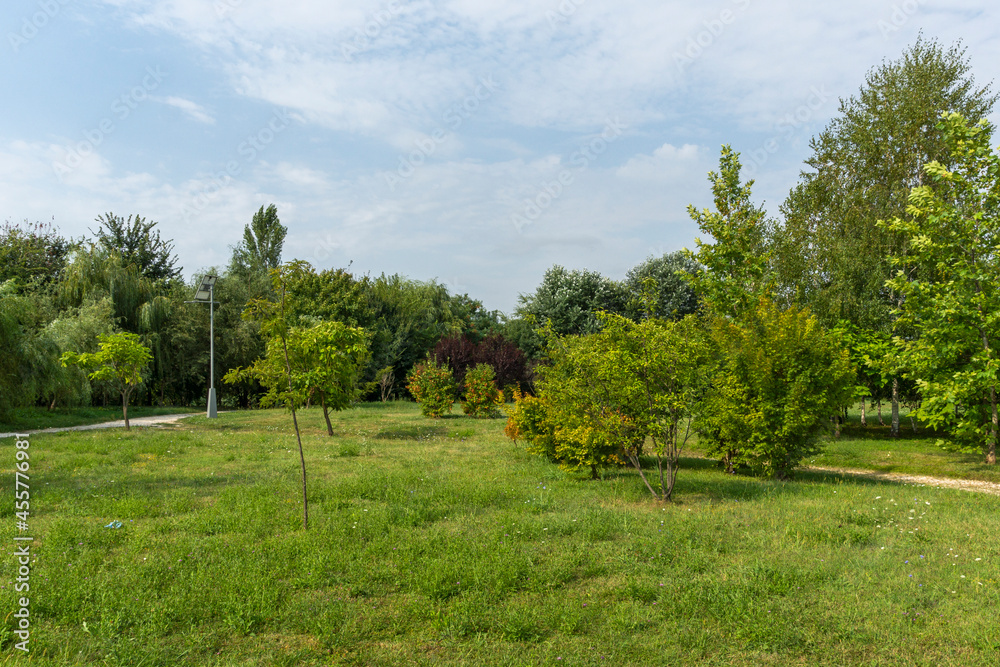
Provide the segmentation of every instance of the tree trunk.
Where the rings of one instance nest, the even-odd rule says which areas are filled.
[[[861,406],[861,427],[867,427],[866,414],[866,400],[862,397]]]
[[[328,411],[328,407],[325,401],[325,393],[320,391],[320,397],[329,437],[333,437],[333,431]]]
[[[123,415],[126,431],[130,430],[130,424],[127,412],[128,408],[128,392],[122,392],[122,399]]]
[[[833,418],[834,428],[834,437],[839,438],[841,434],[841,420],[839,415]]]
[[[899,382],[898,377],[893,379],[892,398],[892,412],[891,435],[893,437],[899,437]]]
[[[882,414],[882,403],[880,398],[877,402],[877,412],[879,424],[884,427],[885,423]]]
[[[996,444],[1000,419],[998,419],[998,409],[996,391],[996,386],[992,385],[990,389],[991,405],[991,430],[987,450],[987,463],[991,465],[996,465]]]

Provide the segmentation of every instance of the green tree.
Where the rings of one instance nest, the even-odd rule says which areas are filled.
[[[1000,365],[1000,155],[990,150],[991,128],[985,120],[971,124],[959,113],[946,113],[939,126],[950,154],[944,161],[930,161],[924,168],[928,183],[911,190],[906,218],[897,217],[884,226],[907,240],[907,254],[896,263],[916,268],[913,272],[900,270],[887,282],[890,288],[901,295],[898,324],[918,332],[914,337],[897,336],[895,340],[909,373],[918,381],[923,399],[917,414],[934,427],[948,427],[950,443],[984,452],[988,464],[995,464],[999,422],[997,389]]]
[[[31,224],[26,221],[21,225],[15,225],[7,221],[0,229],[0,284],[14,279],[20,287],[27,288],[35,283],[46,287],[57,283],[61,278],[71,253],[77,244],[60,235],[52,223],[37,223]]]
[[[134,264],[140,274],[151,281],[166,281],[178,278],[182,270],[175,266],[178,257],[172,256],[173,242],[161,239],[159,232],[154,229],[158,223],[149,221],[137,215],[130,215],[127,219],[112,213],[107,213],[95,218],[99,228],[94,233],[99,245],[106,251],[117,253],[126,265]]]
[[[827,333],[814,316],[794,308],[785,310],[762,298],[751,315],[737,320],[715,316],[710,322],[710,336],[715,347],[716,367],[703,369],[710,375],[711,387],[699,408],[695,422],[700,442],[708,445],[710,453],[720,455],[729,472],[740,466],[782,479],[787,478],[802,459],[816,451],[817,438],[834,414],[849,401],[853,391],[854,379],[847,352],[841,348],[837,336]]]
[[[532,295],[519,295],[519,303],[516,310],[518,317],[530,320],[538,327],[550,325],[553,331],[560,335],[570,335],[592,333],[600,329],[597,313],[601,311],[623,314],[627,311],[628,295],[623,285],[596,272],[585,270],[569,270],[557,265],[546,271],[541,283]]]
[[[838,115],[810,144],[812,152],[804,172],[782,207],[785,221],[776,243],[776,264],[783,299],[814,311],[827,327],[843,320],[882,336],[890,336],[902,296],[885,282],[903,267],[893,262],[906,254],[906,236],[876,222],[904,216],[910,189],[924,184],[923,163],[946,159],[949,150],[937,125],[941,112],[956,111],[975,122],[990,114],[998,96],[975,82],[965,50],[959,44],[946,48],[921,36],[898,60],[886,62],[871,70],[857,95],[841,100]],[[899,372],[892,377],[893,435],[898,434]]]
[[[280,266],[284,240],[287,234],[287,228],[280,223],[276,207],[272,203],[266,209],[262,206],[253,216],[251,223],[245,226],[242,242],[234,248],[231,271],[243,275],[253,274],[267,276],[269,271]]]
[[[773,224],[767,219],[765,211],[751,202],[752,180],[742,185],[740,179],[741,166],[738,154],[726,145],[722,147],[718,172],[710,172],[708,177],[714,195],[715,211],[707,209],[699,211],[693,206],[688,207],[689,213],[701,231],[710,235],[716,241],[713,245],[696,238],[696,251],[684,250],[684,256],[705,268],[695,273],[679,273],[714,312],[734,317],[754,307],[759,298],[769,296],[773,291],[773,278],[770,267],[770,241]]]
[[[665,319],[679,319],[686,315],[695,313],[698,308],[698,299],[688,280],[683,279],[682,274],[696,275],[701,267],[682,252],[674,252],[658,257],[650,257],[640,264],[630,269],[626,276],[625,287],[629,296],[627,313],[630,318],[637,321],[649,316]],[[644,298],[648,278],[654,281],[652,312],[648,314]]]
[[[95,353],[87,353],[65,352],[60,359],[63,365],[76,365],[88,369],[94,369],[89,375],[90,379],[108,382],[120,392],[122,399],[122,407],[126,430],[130,429],[128,414],[128,406],[131,395],[142,382],[143,372],[152,360],[149,349],[142,345],[138,335],[126,332],[99,336],[99,350]]]
[[[451,413],[455,397],[455,384],[451,372],[447,366],[437,364],[432,358],[415,365],[407,377],[408,383],[407,388],[415,399],[421,406],[421,411],[424,416],[435,418],[441,418],[446,412]]]
[[[257,380],[268,390],[261,405],[281,405],[287,408],[291,413],[300,455],[303,502],[303,528],[308,529],[308,511],[307,478],[301,434],[297,421],[297,411],[304,403],[308,395],[308,389],[293,368],[289,350],[290,324],[286,305],[289,277],[303,270],[302,262],[292,262],[272,269],[270,273],[273,291],[278,298],[274,301],[261,297],[250,302],[244,312],[243,317],[259,324],[261,333],[267,342],[267,355],[256,360],[251,366],[232,369],[224,377],[224,382],[232,384],[250,378]]]
[[[667,501],[673,494],[680,454],[689,433],[689,418],[704,389],[704,365],[708,362],[707,349],[692,317],[677,321],[650,319],[637,323],[621,315],[602,313],[600,332],[582,337],[550,336],[550,364],[541,368],[537,399],[519,398],[506,433],[513,437],[525,437],[532,442],[532,450],[546,455],[570,471],[589,466],[594,477],[600,467],[613,464],[632,465],[653,497]],[[658,479],[650,480],[642,464],[649,439]]]
[[[473,417],[482,418],[493,418],[499,415],[499,408],[503,404],[501,392],[497,389],[495,374],[492,366],[485,364],[478,364],[466,373],[464,382],[465,396],[462,406],[464,413]]]

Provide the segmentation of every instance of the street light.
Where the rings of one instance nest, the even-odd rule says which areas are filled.
[[[190,301],[186,303],[206,303],[210,305],[210,385],[207,406],[207,418],[217,418],[217,404],[214,383],[214,304],[214,286],[218,277],[214,275],[205,275],[195,293],[194,301]]]

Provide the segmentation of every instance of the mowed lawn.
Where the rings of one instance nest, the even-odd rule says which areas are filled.
[[[31,436],[32,662],[41,665],[936,665],[997,665],[1000,660],[1000,497],[954,490],[875,483],[812,473],[786,483],[726,475],[707,459],[684,459],[673,504],[657,504],[629,470],[608,471],[600,482],[566,473],[503,437],[503,420],[425,419],[413,403],[369,404],[334,416],[335,437],[327,437],[319,409],[302,411],[309,482],[310,528],[302,530],[299,458],[289,415],[280,411],[223,414],[215,421],[194,417],[173,428],[51,434]],[[3,610],[14,610],[14,446],[8,438],[0,449],[3,484],[0,581]],[[21,664],[27,658],[13,648],[13,618],[5,616],[0,664]],[[879,446],[906,448],[907,440]]]

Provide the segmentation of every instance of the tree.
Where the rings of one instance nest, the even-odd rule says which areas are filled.
[[[287,408],[291,413],[300,455],[303,503],[303,528],[308,530],[308,504],[306,466],[300,430],[297,421],[297,409],[303,405],[307,396],[303,383],[299,382],[292,367],[288,344],[290,331],[286,302],[289,275],[303,270],[302,263],[291,262],[271,270],[270,275],[273,290],[277,297],[276,302],[263,298],[256,298],[248,304],[243,317],[259,324],[261,333],[267,341],[267,356],[256,360],[250,367],[232,369],[224,378],[224,382],[232,384],[251,377],[257,380],[268,390],[261,405],[281,405]]]
[[[803,458],[815,452],[817,436],[829,423],[830,417],[849,401],[853,391],[854,379],[847,352],[840,347],[837,336],[827,333],[813,315],[795,308],[783,309],[762,298],[752,311],[738,320],[716,316],[709,321],[710,337],[715,348],[716,367],[703,369],[710,377],[711,387],[699,408],[695,422],[700,442],[708,444],[710,453],[720,455],[729,472],[744,465],[753,471],[784,479]]]
[[[15,225],[7,221],[0,229],[0,284],[10,280],[15,280],[19,286],[24,287],[36,282],[43,286],[47,286],[57,283],[60,279],[68,261],[69,256],[76,244],[60,235],[52,223],[40,223]]]
[[[451,373],[447,366],[437,364],[432,358],[415,365],[407,377],[408,381],[407,388],[417,402],[421,404],[421,411],[424,416],[435,418],[441,418],[447,412],[451,412],[455,396],[455,383]]]
[[[767,219],[764,209],[751,203],[752,180],[742,185],[740,179],[741,166],[738,154],[726,145],[722,147],[718,172],[710,172],[708,178],[712,188],[716,210],[688,208],[689,213],[701,231],[712,236],[716,243],[709,244],[696,237],[696,251],[684,250],[684,256],[705,268],[699,272],[678,274],[691,284],[696,292],[715,313],[730,316],[737,316],[755,305],[759,298],[769,296],[773,290],[773,279],[770,268],[770,237],[773,224]]]
[[[624,287],[619,283],[603,276],[599,273],[586,270],[569,270],[557,265],[546,271],[541,284],[532,295],[520,295],[516,314],[522,318],[534,318],[535,326],[550,324],[555,333],[562,335],[593,333],[601,328],[596,313],[603,311],[624,314],[627,307],[628,297]]]
[[[896,263],[914,267],[913,271],[898,270],[887,285],[900,295],[899,325],[912,328],[918,336],[894,338],[909,374],[917,380],[923,398],[917,414],[935,428],[948,427],[950,443],[984,452],[988,464],[995,464],[998,429],[998,375],[1000,371],[1000,155],[990,150],[991,128],[984,119],[972,124],[959,113],[946,113],[939,126],[950,154],[944,161],[930,161],[924,168],[928,183],[911,190],[906,218],[895,218],[884,227],[906,238],[907,254]]]
[[[281,263],[281,255],[287,228],[280,223],[276,207],[272,203],[266,209],[262,206],[253,216],[251,223],[245,226],[243,240],[233,249],[232,270],[242,275],[254,274],[267,276],[269,271],[278,267]]]
[[[957,111],[974,123],[989,115],[998,96],[975,83],[964,49],[959,43],[947,49],[922,37],[899,58],[872,69],[857,95],[840,101],[839,115],[810,143],[813,154],[806,162],[808,167],[782,207],[785,221],[774,248],[782,298],[801,307],[807,306],[829,327],[844,319],[857,327],[887,336],[891,333],[902,296],[885,282],[903,267],[892,262],[906,253],[906,236],[876,222],[904,216],[910,189],[924,184],[923,164],[947,158],[948,151],[937,121],[943,111]],[[893,376],[893,435],[898,433],[899,372]]]
[[[60,359],[64,366],[73,365],[95,370],[88,375],[91,379],[109,382],[120,392],[126,430],[130,430],[128,407],[130,396],[142,382],[143,372],[152,360],[149,349],[142,345],[138,335],[125,332],[99,336],[99,350],[95,353],[87,353],[65,352]]]
[[[152,281],[167,281],[179,277],[182,269],[175,267],[177,256],[171,256],[173,249],[173,242],[161,239],[159,232],[154,230],[157,224],[153,221],[148,221],[137,215],[131,215],[126,219],[110,212],[96,218],[99,227],[96,232],[91,231],[97,238],[98,243],[104,250],[117,253],[126,265],[134,264],[140,274]]]
[[[676,321],[648,319],[638,323],[618,314],[601,314],[601,331],[582,337],[550,335],[550,364],[541,368],[537,399],[516,394],[516,403],[505,431],[509,437],[527,439],[531,444],[530,451],[545,455],[570,471],[589,466],[595,479],[599,467],[613,464],[632,465],[653,497],[665,501],[672,497],[681,450],[687,438],[688,420],[703,390],[706,349],[693,318]],[[651,443],[658,478],[651,481],[642,465],[647,438]]]
[[[462,407],[465,414],[478,418],[493,418],[499,415],[498,407],[502,404],[502,393],[498,390],[494,372],[492,367],[486,364],[479,364],[467,372],[464,382],[465,396]]]
[[[682,252],[674,252],[658,257],[650,257],[640,264],[630,269],[626,276],[625,287],[629,295],[627,314],[631,319],[638,321],[649,316],[665,319],[679,319],[686,315],[695,313],[698,308],[698,299],[690,283],[679,274],[696,275],[700,267]],[[652,312],[648,313],[644,302],[645,286],[648,279],[654,280]]]

